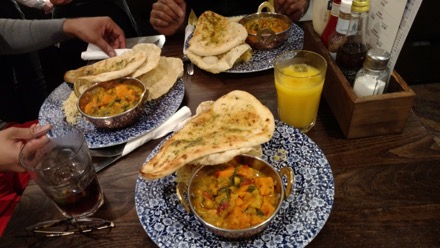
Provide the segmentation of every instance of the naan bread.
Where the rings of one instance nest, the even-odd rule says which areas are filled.
[[[126,76],[135,71],[147,58],[147,54],[143,51],[139,51],[131,50],[119,56],[114,57],[99,61],[93,64],[84,66],[74,70],[67,71],[64,76],[64,81],[71,83],[76,83],[77,79],[87,77],[91,79],[95,76],[110,77],[114,74],[118,74],[117,76],[121,77]],[[106,80],[117,79],[113,77]]]
[[[182,60],[178,58],[168,57],[160,57],[158,64],[155,68],[148,72],[138,77],[138,79],[144,83],[149,92],[148,96],[148,100],[156,99],[167,93],[176,82],[178,78],[183,76],[183,64]]]
[[[253,155],[261,157],[262,155],[262,149],[261,144],[253,147],[243,147],[236,149],[229,150],[217,153],[213,153],[195,160],[190,163],[200,165],[213,165],[225,163],[229,161],[234,157],[241,154],[246,154]],[[196,114],[191,118],[188,121],[195,118],[202,113],[210,109],[214,103],[214,101],[206,101],[201,103],[200,103],[196,110]]]
[[[189,46],[187,50],[188,51],[199,56],[209,56],[223,54],[237,46],[244,43],[248,35],[247,31],[242,24],[231,21],[227,18],[211,11],[205,11],[198,19],[193,36],[189,41]]]
[[[257,146],[270,140],[273,134],[275,126],[273,114],[253,96],[246,92],[237,90],[229,93],[223,96],[213,103],[211,107],[186,123],[183,128],[178,131],[169,139],[164,143],[156,155],[142,166],[140,172],[143,177],[147,179],[157,179],[169,175],[185,165],[211,154],[224,152],[237,149]]]
[[[145,52],[147,58],[142,65],[133,72],[130,76],[131,77],[135,77],[135,78],[148,72],[154,68],[158,65],[160,59],[161,49],[157,45],[148,43],[141,43],[136,45],[131,49],[138,51]]]
[[[248,44],[244,43],[233,48],[226,53],[221,55],[213,56],[199,56],[193,53],[189,50],[187,50],[187,55],[190,60],[196,65],[200,68],[207,71],[215,74],[220,73],[229,69],[233,67],[234,64],[240,61],[245,61],[249,60],[252,55],[252,48]]]

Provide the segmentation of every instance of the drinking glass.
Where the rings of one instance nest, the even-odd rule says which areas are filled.
[[[295,50],[282,53],[275,59],[274,66],[274,73],[275,85],[277,93],[277,98],[278,112],[280,120],[306,133],[315,125],[319,104],[324,83],[327,66],[326,60],[320,55],[314,52],[305,50]]]
[[[30,230],[52,236],[71,234],[79,232],[89,231],[105,227],[113,227],[112,223],[104,220],[86,217],[93,215],[104,202],[104,196],[99,183],[96,173],[83,133],[74,126],[65,126],[53,126],[47,132],[37,135],[22,147],[19,158],[20,163],[29,173],[31,177],[48,197],[52,199],[56,206],[67,219],[63,220],[57,220],[40,223],[29,228]]]

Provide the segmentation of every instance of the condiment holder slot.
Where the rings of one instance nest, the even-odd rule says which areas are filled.
[[[315,32],[311,22],[304,22],[302,25],[304,32],[304,49],[314,51],[320,54],[327,60],[328,64],[325,83],[324,82],[323,96],[328,104],[344,135],[347,139],[382,135],[402,132],[410,115],[415,94],[400,75],[395,71],[393,71],[389,83],[387,92],[383,94],[361,97],[357,97],[353,89],[339,68],[331,57],[327,49],[321,41],[320,37]]]

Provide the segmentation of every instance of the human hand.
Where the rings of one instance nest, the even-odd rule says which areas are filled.
[[[45,13],[46,14],[50,14],[52,12],[53,8],[53,3],[52,5],[51,1],[47,0],[45,0],[45,5],[44,3],[43,9]]]
[[[162,34],[167,35],[173,35],[183,24],[185,20],[186,6],[185,0],[159,0],[152,5],[152,10],[150,14],[150,22],[154,29]]]
[[[125,36],[123,30],[109,17],[88,17],[86,18],[80,18],[66,19],[63,26],[63,30],[66,34],[71,35],[77,37],[85,42],[92,43],[99,47],[103,51],[108,55],[112,57],[116,56],[115,48],[126,48]]]
[[[279,13],[281,13],[289,17],[292,21],[297,22],[300,20],[307,11],[309,6],[309,1],[311,0],[274,0],[275,7],[275,11]]]
[[[64,5],[69,3],[73,1],[74,0],[50,0],[50,2],[54,5]]]
[[[21,166],[19,164],[19,154],[22,147],[26,142],[26,141],[34,138],[38,134],[49,130],[51,126],[49,125],[40,126],[34,125],[29,128],[19,128],[13,127],[0,131],[0,142],[1,146],[0,153],[0,172],[23,172],[26,170]],[[41,139],[47,138],[46,136],[42,136]]]

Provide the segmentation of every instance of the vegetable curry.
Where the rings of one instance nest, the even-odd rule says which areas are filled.
[[[252,20],[249,21],[244,25],[250,35],[251,34],[255,35],[261,30],[266,29],[270,29],[276,33],[284,32],[289,26],[289,24],[277,18],[271,17],[262,17],[260,18],[256,18]]]
[[[243,229],[258,225],[270,217],[275,212],[280,198],[275,191],[275,183],[273,178],[265,175],[255,169],[243,164],[236,166],[226,164],[218,167],[214,167],[207,174],[203,176],[193,184],[194,190],[193,189],[192,201],[195,212],[207,222],[218,227],[226,229]]]
[[[97,117],[112,116],[122,113],[134,107],[139,101],[142,95],[143,91],[140,87],[134,85],[126,84],[119,84],[112,88],[97,87],[91,92],[90,97],[87,103],[83,109],[86,114]]]

